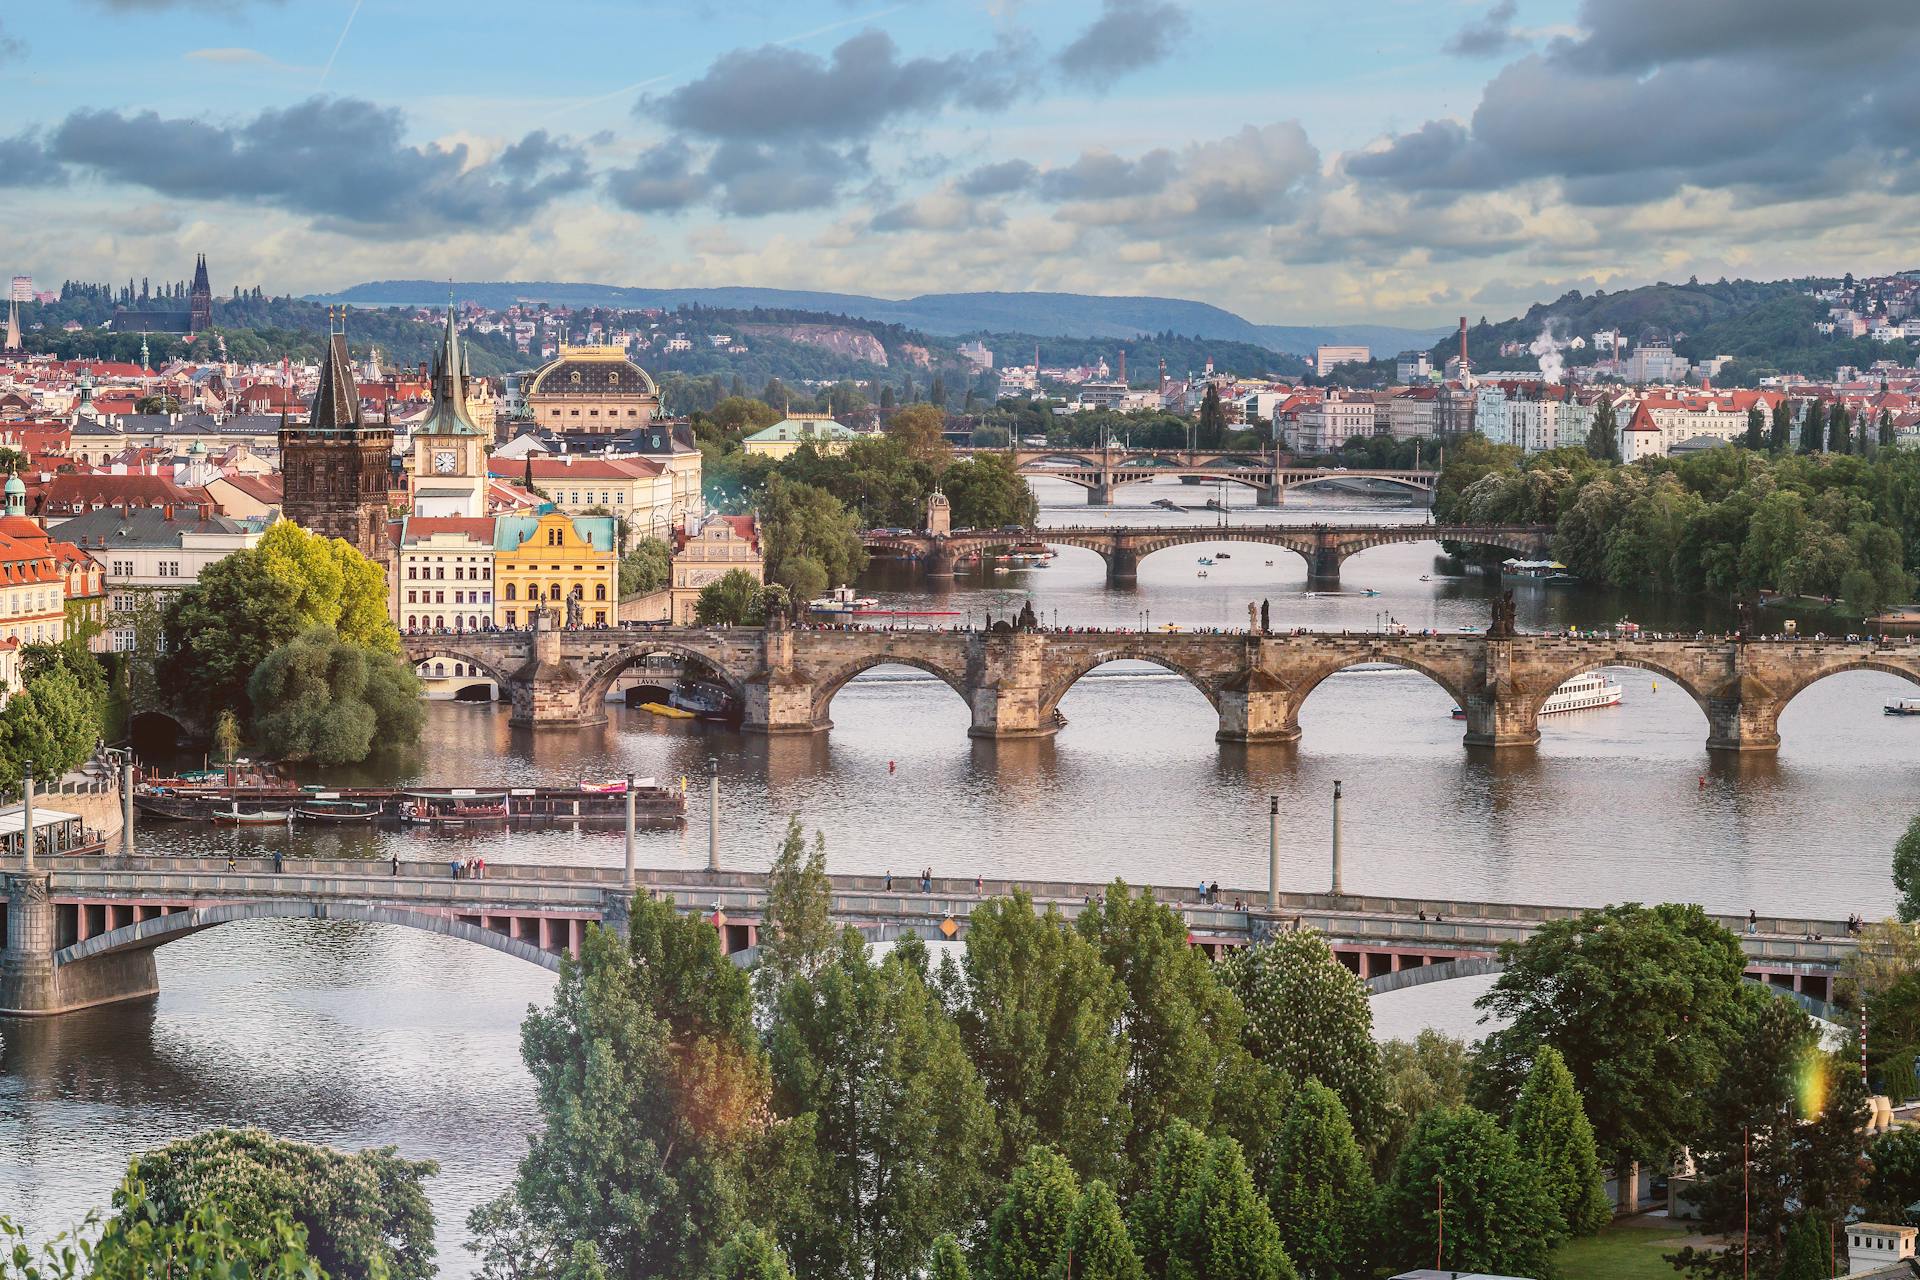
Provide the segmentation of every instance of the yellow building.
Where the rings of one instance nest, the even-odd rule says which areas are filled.
[[[537,372],[525,396],[535,425],[555,431],[609,434],[646,426],[660,411],[660,394],[650,374],[627,358],[623,346],[562,346],[556,359]]]
[[[764,582],[764,565],[754,516],[710,516],[697,531],[681,538],[672,557],[669,599],[669,619],[679,625],[695,625],[699,592],[735,569],[747,572],[757,581]]]
[[[825,455],[843,452],[858,435],[828,414],[793,413],[774,424],[744,437],[742,447],[747,454],[779,460],[790,456],[804,444],[811,443],[819,453]]]
[[[544,607],[558,612],[564,625],[606,626],[615,624],[618,593],[618,558],[613,517],[576,517],[548,508],[535,516],[501,516],[494,523],[494,596],[496,625],[515,630],[530,625],[534,610]]]

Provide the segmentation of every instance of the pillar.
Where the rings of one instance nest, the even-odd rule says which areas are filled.
[[[1339,588],[1340,583],[1340,572],[1343,556],[1329,533],[1324,529],[1316,532],[1314,547],[1308,558],[1308,587],[1315,589]]]
[[[933,540],[927,553],[921,562],[925,576],[932,578],[952,578],[956,571],[957,555],[944,539]]]
[[[968,668],[970,685],[968,696],[971,712],[970,737],[991,739],[1049,737],[1057,731],[1051,708],[1043,705],[1045,636],[1029,632],[979,634],[970,639]]]
[[[1111,506],[1114,486],[1110,483],[1101,483],[1088,486],[1087,493],[1087,504],[1093,506]]]
[[[1133,548],[1116,545],[1108,550],[1105,556],[1107,571],[1107,578],[1109,585],[1136,582],[1138,573],[1139,555]]]
[[[28,1016],[47,1015],[155,994],[159,987],[151,949],[118,952],[63,966],[55,964],[56,920],[49,873],[21,873],[7,875],[7,945],[0,953],[0,1016]]]
[[[1297,741],[1301,735],[1293,710],[1291,690],[1276,677],[1265,671],[1255,670],[1233,680],[1220,690],[1216,704],[1219,720],[1216,741],[1238,743],[1272,743]]]
[[[1258,487],[1256,498],[1256,506],[1270,508],[1284,506],[1285,487],[1278,483]]]
[[[1710,729],[1707,745],[1709,750],[1731,752],[1777,752],[1780,742],[1777,724],[1781,704],[1767,691],[1753,687],[1757,682],[1744,680],[1735,682],[1709,695],[1705,700]]]

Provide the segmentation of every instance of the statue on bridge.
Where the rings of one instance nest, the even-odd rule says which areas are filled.
[[[570,594],[566,600],[566,626],[570,629],[579,627],[583,619],[582,597],[577,594]]]
[[[1259,630],[1259,607],[1250,600],[1247,604],[1249,623],[1249,631]]]
[[[1511,638],[1517,635],[1515,620],[1516,609],[1513,590],[1509,589],[1504,591],[1491,602],[1491,619],[1486,634],[1491,638]]]
[[[1040,629],[1030,598],[1023,603],[1018,615],[1016,625],[1017,629],[1024,632],[1032,632]]]
[[[1260,605],[1259,618],[1259,628],[1262,634],[1271,634],[1270,615],[1270,601],[1263,598]]]

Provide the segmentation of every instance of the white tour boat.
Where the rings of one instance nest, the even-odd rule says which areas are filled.
[[[1587,672],[1570,679],[1557,688],[1544,702],[1539,713],[1541,716],[1617,705],[1623,700],[1624,687],[1602,672]],[[1465,712],[1456,706],[1451,712],[1454,719],[1465,719]]]

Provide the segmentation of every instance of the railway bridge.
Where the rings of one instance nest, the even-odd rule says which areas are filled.
[[[1547,557],[1553,527],[1530,525],[1442,525],[1426,524],[1322,525],[1161,526],[1061,526],[1023,530],[963,530],[940,534],[871,531],[862,536],[869,550],[917,559],[931,577],[951,577],[961,556],[1031,543],[1088,548],[1103,557],[1111,585],[1136,581],[1140,561],[1154,552],[1174,547],[1235,542],[1282,547],[1306,559],[1311,588],[1338,588],[1342,563],[1359,552],[1383,545],[1441,541],[1496,548],[1527,558]]]
[[[1218,741],[1240,743],[1292,742],[1300,738],[1299,708],[1325,678],[1356,665],[1385,664],[1420,672],[1446,691],[1464,714],[1469,747],[1512,748],[1537,744],[1540,707],[1562,682],[1593,668],[1615,666],[1654,671],[1691,696],[1709,721],[1708,748],[1736,752],[1777,750],[1779,714],[1798,693],[1817,680],[1843,671],[1876,669],[1920,684],[1920,643],[1907,639],[1571,636],[1546,634],[1200,633],[1020,629],[1003,620],[984,630],[794,629],[777,622],[765,628],[557,629],[546,613],[534,631],[406,635],[402,640],[410,662],[447,658],[490,676],[510,692],[516,724],[572,726],[602,722],[612,684],[628,668],[661,654],[680,659],[729,688],[743,707],[747,732],[808,735],[831,728],[831,700],[855,675],[891,663],[926,671],[950,687],[968,706],[971,737],[995,739],[1051,736],[1057,729],[1056,709],[1075,683],[1096,668],[1117,660],[1140,660],[1180,675],[1218,712]]]
[[[1286,455],[1252,451],[1130,449],[1114,447],[1081,449],[1033,447],[1008,450],[955,450],[960,457],[975,453],[1013,457],[1017,474],[1063,480],[1087,490],[1088,505],[1109,506],[1117,488],[1167,477],[1225,481],[1255,490],[1257,506],[1282,506],[1287,490],[1331,481],[1397,489],[1424,503],[1431,503],[1439,472],[1417,468],[1329,468],[1292,465]]]
[[[764,874],[744,871],[635,870],[624,866],[500,865],[481,879],[455,879],[446,863],[386,863],[358,859],[288,860],[278,872],[259,858],[232,870],[224,858],[87,856],[39,859],[32,869],[15,857],[0,865],[7,907],[0,921],[0,1017],[54,1014],[157,993],[156,950],[164,945],[225,924],[274,919],[329,920],[407,926],[478,945],[553,970],[578,951],[589,924],[624,931],[635,894],[671,897],[678,907],[711,920],[726,952],[749,959],[767,906]],[[1194,890],[1161,886],[1153,893],[1183,915],[1191,943],[1214,956],[1277,931],[1310,928],[1325,935],[1338,958],[1377,988],[1486,969],[1501,942],[1523,939],[1544,921],[1576,914],[1576,908],[1289,892],[1224,892],[1213,903],[1194,898]],[[910,935],[964,940],[973,907],[1019,888],[1070,917],[1109,886],[1093,883],[935,878],[927,887],[870,876],[833,876],[832,917],[878,940]],[[1741,936],[1753,977],[1823,999],[1831,976],[1855,947],[1842,922],[1764,918],[1750,934],[1743,919],[1720,920]]]

